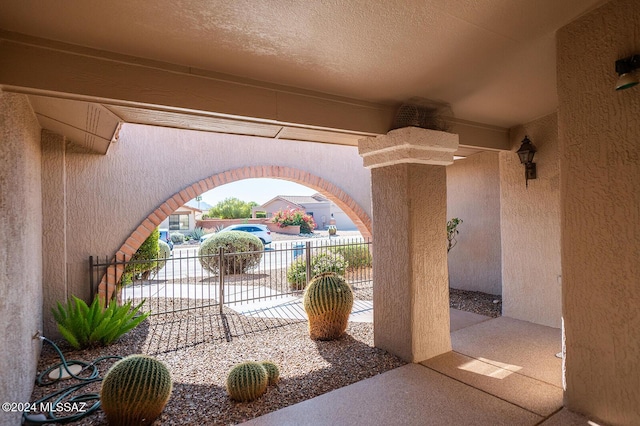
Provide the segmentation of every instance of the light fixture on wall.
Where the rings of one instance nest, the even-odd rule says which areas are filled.
[[[617,60],[615,63],[615,70],[619,77],[616,83],[615,90],[625,90],[638,84],[640,82],[634,72],[640,68],[640,55],[634,55],[629,57]]]
[[[537,151],[535,147],[526,135],[517,153],[520,159],[520,162],[525,165],[525,171],[526,187],[528,187],[528,180],[537,178],[536,165],[533,161],[534,156]]]

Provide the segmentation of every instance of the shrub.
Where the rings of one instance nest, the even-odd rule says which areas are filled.
[[[159,248],[157,266],[152,272],[155,274],[166,265],[166,261],[171,255],[171,250],[169,246],[165,241],[159,240]]]
[[[240,231],[229,231],[216,234],[205,240],[201,245],[198,252],[201,265],[206,269],[214,273],[218,273],[220,269],[219,260],[219,248],[223,248],[225,255],[223,258],[222,273],[227,274],[232,274],[243,273],[259,264],[262,258],[262,254],[264,247],[259,238],[251,234]]]
[[[227,392],[233,400],[244,402],[253,401],[262,395],[266,391],[268,384],[268,374],[266,370],[260,363],[254,362],[246,362],[235,365],[228,374],[226,385]]]
[[[311,277],[327,272],[334,272],[340,275],[344,275],[345,271],[349,265],[340,253],[328,251],[322,251],[311,256]],[[306,285],[306,256],[300,256],[291,264],[287,271],[287,278],[291,289],[302,290]]]
[[[258,211],[257,213],[256,211],[255,217],[258,218],[266,218],[267,216],[266,212],[262,211],[263,212]]]
[[[300,232],[303,234],[311,234],[316,227],[316,225],[312,216],[306,214],[303,210],[297,209],[289,209],[287,210],[280,210],[273,215],[272,222],[282,228],[287,226],[296,225],[300,225]]]
[[[171,241],[175,244],[180,244],[184,243],[184,235],[180,233],[172,233],[171,236]]]
[[[120,285],[127,285],[131,284],[134,278],[147,279],[152,271],[157,267],[157,259],[160,248],[159,243],[160,239],[159,238],[160,233],[158,228],[156,228],[141,245],[129,261],[121,278]]]
[[[102,382],[100,394],[101,406],[106,415],[109,425],[135,425],[152,424],[162,411],[169,399],[172,389],[172,380],[168,369],[162,362],[149,356],[141,355],[131,355],[117,362],[109,369]]]
[[[370,267],[372,264],[372,256],[369,249],[369,245],[365,244],[352,244],[348,245],[331,247],[332,252],[341,254],[347,263],[349,269],[354,269],[364,267]]]
[[[144,300],[138,305],[132,308],[132,302],[130,301],[119,307],[116,301],[111,301],[107,309],[103,310],[99,302],[99,297],[95,298],[90,307],[81,299],[74,296],[64,307],[59,301],[56,309],[52,309],[53,316],[57,323],[59,331],[72,347],[80,349],[92,346],[108,345],[141,323],[150,313],[146,313],[136,316],[144,302]]]
[[[341,277],[334,273],[323,273],[313,278],[306,290],[303,299],[303,305],[308,317],[309,332],[312,340],[333,340],[339,338],[346,330],[350,313],[353,305],[353,292],[348,283]]]
[[[259,205],[255,202],[246,202],[233,197],[231,197],[219,202],[208,211],[208,216],[212,218],[230,219],[245,218],[250,218],[252,214],[252,207]]]

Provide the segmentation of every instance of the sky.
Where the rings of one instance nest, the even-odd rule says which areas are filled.
[[[255,201],[260,205],[279,195],[311,195],[318,192],[310,188],[288,181],[279,179],[261,178],[255,179],[246,179],[222,185],[202,194],[203,201],[213,206],[227,198],[234,197],[246,202]]]

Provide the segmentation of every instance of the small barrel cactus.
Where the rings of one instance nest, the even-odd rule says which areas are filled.
[[[241,402],[247,402],[255,400],[262,395],[266,391],[268,383],[268,375],[267,371],[260,363],[254,362],[246,362],[235,365],[228,374],[226,387],[228,393],[233,400]]]
[[[314,340],[333,340],[338,338],[345,332],[353,303],[353,292],[348,283],[340,276],[332,272],[328,272],[316,276],[311,280],[304,294],[303,301],[304,308],[308,316],[310,337]]]
[[[278,366],[274,363],[270,361],[262,361],[261,364],[267,372],[268,378],[268,385],[273,385],[277,384],[279,380],[280,374]]]
[[[172,388],[172,382],[169,371],[163,363],[151,357],[143,355],[131,355],[115,363],[109,370],[103,379],[100,395],[101,405],[110,425],[132,426],[137,425],[150,425],[159,416],[169,399]]]

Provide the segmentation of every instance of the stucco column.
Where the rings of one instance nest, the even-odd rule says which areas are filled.
[[[450,331],[448,278],[446,245],[446,177],[445,166],[453,162],[453,154],[458,145],[458,135],[442,132],[411,127],[394,130],[385,135],[359,140],[359,153],[363,158],[365,167],[370,168],[372,181],[374,304],[374,342],[376,346],[411,362],[420,362],[451,350]]]

